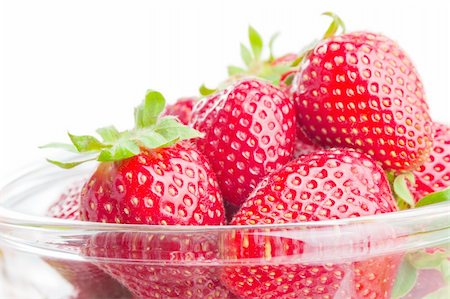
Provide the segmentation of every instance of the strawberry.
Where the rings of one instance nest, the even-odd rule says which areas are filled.
[[[432,135],[431,122],[422,84],[411,61],[395,42],[384,36],[367,32],[345,34],[327,39],[316,46],[302,64],[292,83],[293,98],[296,104],[298,125],[304,130],[307,136],[322,146],[331,146],[355,148],[359,151],[367,153],[383,164],[385,169],[396,171],[408,171],[413,170],[425,162],[432,144]]]
[[[198,149],[208,157],[217,176],[220,188],[225,200],[233,205],[238,206],[243,202],[250,192],[265,175],[288,162],[292,158],[295,135],[295,114],[292,104],[284,92],[269,83],[255,79],[245,79],[235,83],[222,91],[199,101],[193,110],[192,115],[191,126],[205,134],[205,138],[195,140]]]
[[[381,257],[372,257],[348,264],[337,257],[342,250],[338,247],[332,252],[333,244],[321,244],[319,230],[309,238],[299,230],[268,227],[233,231],[222,239],[224,257],[237,262],[238,266],[225,266],[221,279],[232,292],[242,298],[335,298],[389,298],[400,258],[395,256]],[[231,224],[240,225],[283,224],[348,218],[392,212],[397,210],[386,175],[373,159],[368,156],[349,149],[331,149],[302,156],[270,174],[258,184],[232,220]],[[295,263],[296,259],[302,259],[303,255],[316,257],[317,264]],[[381,234],[370,235],[369,245],[385,241]],[[255,261],[255,265],[238,265],[240,261]],[[325,254],[330,250],[331,257]]]
[[[140,154],[118,162],[108,163],[102,163],[86,184],[81,196],[81,211],[83,220],[111,223],[174,225],[217,225],[223,223],[224,215],[223,203],[214,174],[204,156],[186,142],[180,142],[169,147],[153,149],[143,149]]]
[[[103,138],[102,142],[93,136],[81,136],[69,135],[76,151],[93,153],[99,152],[98,156],[84,161],[95,159],[101,162],[96,170],[84,186],[80,198],[81,219],[87,221],[114,223],[156,225],[222,225],[226,218],[222,199],[215,176],[206,158],[187,141],[183,140],[202,136],[199,132],[183,125],[171,116],[159,117],[164,108],[165,99],[159,92],[149,91],[143,103],[135,109],[135,120],[136,126],[133,130],[120,132],[113,127],[107,127],[96,131]],[[147,233],[135,235],[128,233],[113,232],[105,235],[101,233],[90,240],[83,250],[86,254],[99,260],[98,266],[120,282],[139,298],[177,298],[186,296],[195,291],[196,296],[218,294],[224,299],[228,293],[219,283],[214,268],[165,266],[152,264],[147,249],[159,261],[176,259],[188,262],[195,258],[215,260],[216,242],[192,240],[192,250],[187,243],[189,236],[180,236],[172,240],[151,240],[154,235]],[[145,258],[150,264],[122,263],[109,260],[101,263],[101,259],[106,257],[134,259]],[[63,163],[49,160],[60,167],[70,168],[85,161]]]
[[[47,215],[48,216],[55,218],[71,220],[81,220],[80,213],[80,196],[81,192],[84,182],[82,181],[73,184],[66,188],[55,202],[48,208]]]
[[[117,298],[129,298],[129,294],[127,290],[116,281],[96,266],[92,264],[84,262],[68,261],[47,258],[46,261],[62,275],[67,280],[71,283],[75,290],[75,294],[71,297],[74,299],[93,298],[102,298],[106,299]],[[83,184],[77,183],[69,187],[64,191],[56,202],[48,209],[47,214],[50,217],[69,220],[80,220],[80,194]]]
[[[428,194],[440,191],[446,188],[450,187],[450,127],[439,123],[434,123],[433,126],[435,131],[433,147],[427,161],[416,170],[413,172],[415,179],[415,184],[411,189],[415,201],[417,202]]]
[[[194,106],[197,101],[197,98],[193,97],[184,97],[186,98],[181,98],[177,100],[174,104],[167,105],[162,115],[169,115],[176,116],[180,122],[186,125],[188,124],[191,118],[191,114],[193,106]]]
[[[206,260],[213,263],[218,255],[217,241],[216,236],[202,233],[192,233],[186,232],[177,234],[139,233],[130,232],[128,233],[107,233],[99,234],[90,240],[86,247],[86,254],[100,258],[112,258],[116,260],[120,259],[124,263],[105,263],[103,269],[110,274],[119,278],[132,290],[137,298],[210,298],[231,299],[233,295],[219,282],[219,269],[211,263],[200,266],[196,264]],[[129,263],[130,260],[139,260],[142,265]],[[157,265],[166,263],[171,265]],[[172,266],[178,262],[179,266]]]

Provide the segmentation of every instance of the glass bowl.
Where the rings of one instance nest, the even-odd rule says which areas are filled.
[[[249,298],[274,298],[277,291],[289,294],[278,298],[447,298],[449,287],[450,202],[446,202],[421,208],[376,216],[327,221],[277,225],[243,226],[161,226],[110,224],[63,220],[44,217],[47,208],[54,202],[65,187],[88,176],[94,165],[87,165],[69,171],[47,166],[29,171],[5,186],[0,192],[0,298],[163,298],[238,298],[228,290],[245,290]],[[250,253],[245,250],[250,244],[253,249]],[[128,289],[134,290],[135,295],[129,294]]]

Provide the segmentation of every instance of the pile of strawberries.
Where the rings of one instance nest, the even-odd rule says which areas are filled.
[[[99,137],[69,135],[73,144],[50,144],[87,155],[86,160],[66,163],[49,161],[64,168],[70,168],[86,161],[97,160],[100,164],[87,181],[68,190],[49,211],[49,216],[66,219],[123,224],[196,226],[229,225],[267,225],[267,230],[275,229],[272,225],[375,215],[447,200],[450,186],[450,127],[432,121],[419,75],[405,52],[392,40],[382,35],[368,32],[336,33],[344,25],[336,15],[328,14],[334,20],[323,37],[299,53],[275,57],[271,51],[269,59],[262,59],[263,43],[258,33],[249,27],[250,49],[242,45],[241,51],[246,67],[229,67],[229,78],[216,89],[201,88],[202,98],[184,98],[166,107],[164,97],[157,91],[148,91],[142,104],[135,109],[135,128],[122,132],[111,126],[97,130]],[[129,292],[137,298],[390,298],[401,256],[380,257],[344,264],[329,263],[321,265],[270,263],[274,257],[302,256],[305,244],[302,240],[253,233],[236,230],[219,240],[206,234],[169,234],[162,238],[143,233],[120,232],[102,233],[88,240],[84,250],[85,255],[100,258],[168,261],[167,265],[103,262],[95,265],[83,263],[85,273],[95,273],[95,284],[79,275],[67,274],[64,269],[78,270],[76,262],[52,262],[81,293],[90,298],[126,298]],[[266,262],[217,266],[218,257],[235,262],[241,260],[260,260]],[[212,267],[185,265],[182,261],[211,260]]]

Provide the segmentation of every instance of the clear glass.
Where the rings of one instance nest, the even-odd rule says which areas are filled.
[[[130,285],[145,291],[142,296],[153,298],[156,287],[168,298],[236,298],[219,282],[234,279],[243,273],[252,273],[242,284],[252,285],[253,291],[257,290],[255,280],[280,282],[277,287],[292,290],[298,298],[385,298],[400,294],[402,298],[447,298],[449,283],[450,206],[449,202],[411,210],[368,217],[281,225],[196,227],[107,224],[53,219],[42,216],[66,186],[88,175],[93,165],[65,171],[49,165],[23,174],[0,191],[0,298],[133,298],[126,289],[103,271],[119,276],[125,272],[135,280]],[[201,292],[193,278],[203,277],[210,287],[210,292]],[[377,280],[378,290],[363,288],[371,280]],[[245,255],[249,244],[255,246],[250,258]],[[269,293],[257,295],[260,298],[273,298]],[[312,296],[322,291],[333,296]],[[411,263],[419,266],[417,272],[410,269]],[[304,273],[303,277],[293,277],[293,273]],[[434,292],[434,297],[425,297]]]

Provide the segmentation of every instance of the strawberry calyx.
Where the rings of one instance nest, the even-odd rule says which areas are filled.
[[[275,85],[279,84],[279,80],[281,75],[286,72],[289,71],[290,67],[289,63],[272,63],[277,59],[274,55],[273,48],[274,43],[280,34],[278,33],[273,34],[268,43],[269,58],[265,59],[260,58],[264,48],[264,43],[260,33],[251,26],[248,27],[248,36],[250,48],[241,43],[240,50],[241,57],[246,67],[243,68],[235,66],[228,66],[228,70],[229,80],[233,81],[241,79],[243,77],[250,76],[254,76],[268,80]]]
[[[227,67],[228,73],[228,79],[216,88],[208,88],[203,84],[199,89],[199,93],[203,96],[208,96],[224,88],[231,83],[246,77],[258,77],[269,81],[275,85],[283,84],[288,87],[292,82],[294,76],[300,65],[318,43],[335,35],[340,30],[342,35],[346,31],[344,22],[339,16],[331,12],[325,12],[324,15],[332,18],[332,21],[321,39],[316,39],[305,47],[298,53],[290,53],[279,57],[275,57],[273,49],[274,43],[279,36],[278,32],[272,35],[268,44],[269,57],[262,60],[261,55],[264,49],[264,43],[260,34],[251,26],[248,27],[248,37],[250,48],[240,43],[240,54],[245,66],[242,67],[231,65]]]
[[[102,139],[89,135],[75,135],[68,133],[72,144],[60,143],[51,143],[43,146],[40,148],[54,148],[63,149],[81,155],[85,159],[69,162],[63,162],[47,159],[47,161],[62,168],[69,169],[89,161],[107,162],[120,161],[137,155],[141,153],[142,149],[152,149],[166,147],[173,145],[182,140],[203,137],[203,134],[198,131],[180,123],[175,116],[169,116],[159,117],[165,107],[166,100],[160,92],[149,90],[146,95],[144,101],[134,109],[135,126],[132,130],[119,131],[113,126],[102,127],[95,131]]]
[[[411,191],[411,187],[416,184],[416,179],[413,173],[411,172],[396,174],[391,171],[386,173],[394,196],[397,202],[398,208],[402,210],[421,207],[450,200],[450,187],[428,194],[419,200],[415,198]]]
[[[207,96],[216,92],[224,88],[231,83],[247,77],[257,77],[265,79],[278,86],[281,75],[289,70],[289,63],[282,63],[272,64],[276,59],[273,53],[273,45],[279,33],[272,35],[268,44],[269,52],[269,58],[263,60],[261,56],[264,49],[264,43],[262,38],[258,31],[251,26],[248,26],[248,38],[250,47],[248,47],[242,43],[240,45],[240,55],[246,67],[240,67],[231,65],[227,67],[228,79],[216,88],[208,88],[203,84],[199,89],[199,91],[202,96]]]
[[[415,202],[414,197],[411,192],[408,183],[413,186],[415,183],[415,178],[413,173],[403,173],[395,176],[392,182],[392,189],[397,202],[398,207],[402,210],[416,207],[415,206]]]
[[[337,35],[336,33],[340,30],[340,34],[346,34],[346,29],[345,24],[341,18],[336,14],[332,12],[325,12],[321,14],[333,18],[329,26],[325,32],[321,39],[316,39],[302,49],[299,53],[297,58],[291,64],[291,70],[297,70],[306,57],[308,57],[311,52],[320,42]],[[290,86],[294,77],[295,72],[290,73],[282,79],[285,85]]]

